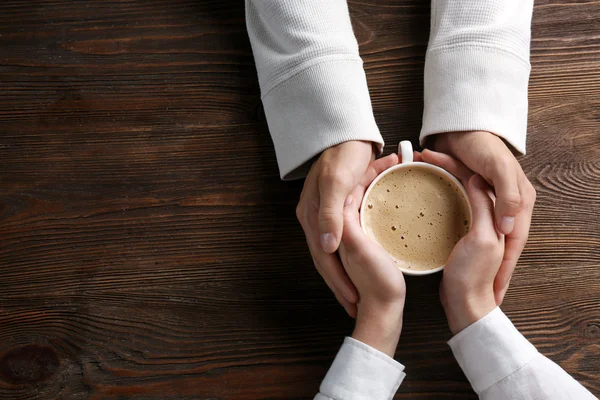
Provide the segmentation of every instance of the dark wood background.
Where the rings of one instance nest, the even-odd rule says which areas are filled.
[[[0,3],[0,399],[304,399],[313,397],[344,336],[350,333],[352,325],[315,270],[293,212],[302,182],[281,183],[262,108],[241,0],[117,0],[113,1],[5,0]],[[538,0],[534,11],[528,150],[521,163],[539,193],[531,234],[503,308],[522,332],[541,350],[599,396],[600,386],[600,1]],[[391,151],[400,139],[417,139],[421,118],[424,55],[428,38],[429,0],[355,1],[350,6],[367,72],[377,120]],[[438,276],[409,279],[404,329],[397,354],[408,375],[396,399],[471,399],[476,398],[445,343],[450,337],[437,296]]]

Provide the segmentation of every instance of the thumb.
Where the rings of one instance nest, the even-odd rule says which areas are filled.
[[[347,198],[345,203],[344,214],[343,242],[345,249],[349,252],[354,252],[364,247],[365,235],[360,225],[358,205],[354,205],[354,197],[350,194]]]
[[[493,201],[488,194],[490,187],[480,175],[475,174],[469,179],[467,187],[467,192],[472,209],[473,217],[472,230],[481,234],[487,234],[490,232],[495,232],[494,217],[494,205]]]
[[[348,195],[353,189],[352,184],[350,180],[339,178],[323,178],[319,180],[319,190],[320,200],[318,220],[321,235],[320,239],[323,250],[328,253],[333,253],[338,249],[342,234],[343,226],[343,218],[344,204]]]
[[[504,234],[510,234],[514,228],[515,217],[519,212],[521,205],[521,198],[519,186],[519,175],[520,167],[516,161],[509,163],[510,164],[497,163],[490,167],[491,172],[489,177],[495,189],[496,197],[496,220],[499,231]]]

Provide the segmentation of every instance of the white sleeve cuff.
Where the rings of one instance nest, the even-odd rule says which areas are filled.
[[[263,95],[263,102],[270,131],[275,147],[280,173],[282,179],[293,179],[303,177],[308,171],[312,159],[329,147],[351,140],[373,141],[381,149],[384,143],[374,119],[366,78],[361,59],[337,57],[322,59],[274,87]]]
[[[388,400],[392,399],[405,376],[404,366],[393,359],[373,348],[350,337],[346,337],[344,342],[320,387],[320,395],[329,398],[339,400]]]
[[[423,123],[420,140],[423,146],[427,137],[434,134],[446,132],[481,130],[491,132],[504,139],[518,151],[524,154],[526,149],[526,134],[528,103],[527,92],[530,67],[529,63],[505,50],[499,48],[471,45],[442,47],[427,52],[425,68],[424,108]]]
[[[484,317],[457,334],[448,342],[455,357],[476,393],[479,394],[502,380],[530,362],[537,353],[536,349],[526,338],[522,336],[505,314],[497,307]]]

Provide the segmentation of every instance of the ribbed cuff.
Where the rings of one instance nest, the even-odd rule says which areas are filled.
[[[324,380],[321,385],[320,390],[321,394],[333,399],[358,400],[392,399],[406,375],[403,371],[405,367],[393,359],[363,343],[347,336]]]
[[[476,393],[480,394],[488,388],[502,380],[527,364],[537,354],[537,350],[526,338],[522,336],[505,314],[497,307],[484,317],[457,334],[448,342],[458,363],[461,367]]]
[[[525,154],[528,103],[527,92],[530,67],[527,62],[506,51],[490,47],[472,45],[447,47],[429,51],[426,57],[423,125],[420,140],[423,146],[427,137],[434,134],[447,132],[480,130],[492,132],[505,140],[521,153]]]
[[[345,60],[335,59],[329,61],[325,60],[304,70],[270,90],[263,98],[263,102],[270,131],[274,144],[281,177],[286,180],[304,177],[310,167],[310,161],[324,150],[332,146],[351,140],[371,141],[377,144],[380,151],[384,143],[374,119],[366,78],[362,65],[362,61],[353,59]]]

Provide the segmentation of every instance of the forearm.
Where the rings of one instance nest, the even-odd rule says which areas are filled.
[[[246,0],[246,22],[256,64],[263,102],[270,132],[275,146],[281,177],[287,179],[301,177],[307,172],[308,162],[325,149],[349,140],[363,140],[377,143],[381,149],[383,142],[374,120],[364,71],[350,20],[346,0]]]
[[[530,67],[529,63],[531,14],[533,9],[533,0],[487,0],[483,1],[455,0],[432,0],[432,17],[430,37],[425,66],[424,114],[421,140],[423,144],[428,136],[439,133],[457,131],[488,131],[500,136],[520,152],[524,154],[527,119],[527,90]]]
[[[393,359],[402,328],[402,319],[404,303],[403,297],[401,301],[387,304],[372,304],[363,299],[358,311],[355,329],[351,338],[346,338],[343,345],[321,385],[320,393],[315,399],[356,400],[387,400],[393,397],[405,375],[403,371],[404,367]]]
[[[320,387],[320,391],[314,400],[388,400],[393,397],[405,376],[403,365],[379,351],[353,338],[346,338],[332,365]]]
[[[522,336],[500,309],[496,308],[478,321],[464,329],[452,338],[449,344],[456,358],[476,393],[483,399],[489,400],[512,399],[576,399],[587,400],[596,398],[557,365],[539,353],[529,341]]]
[[[356,321],[356,325],[352,335],[353,338],[374,348],[392,358],[394,357],[395,352],[401,333],[404,302],[400,302],[402,303],[396,306],[389,306],[389,310],[384,310],[380,307],[366,307],[362,303]]]

